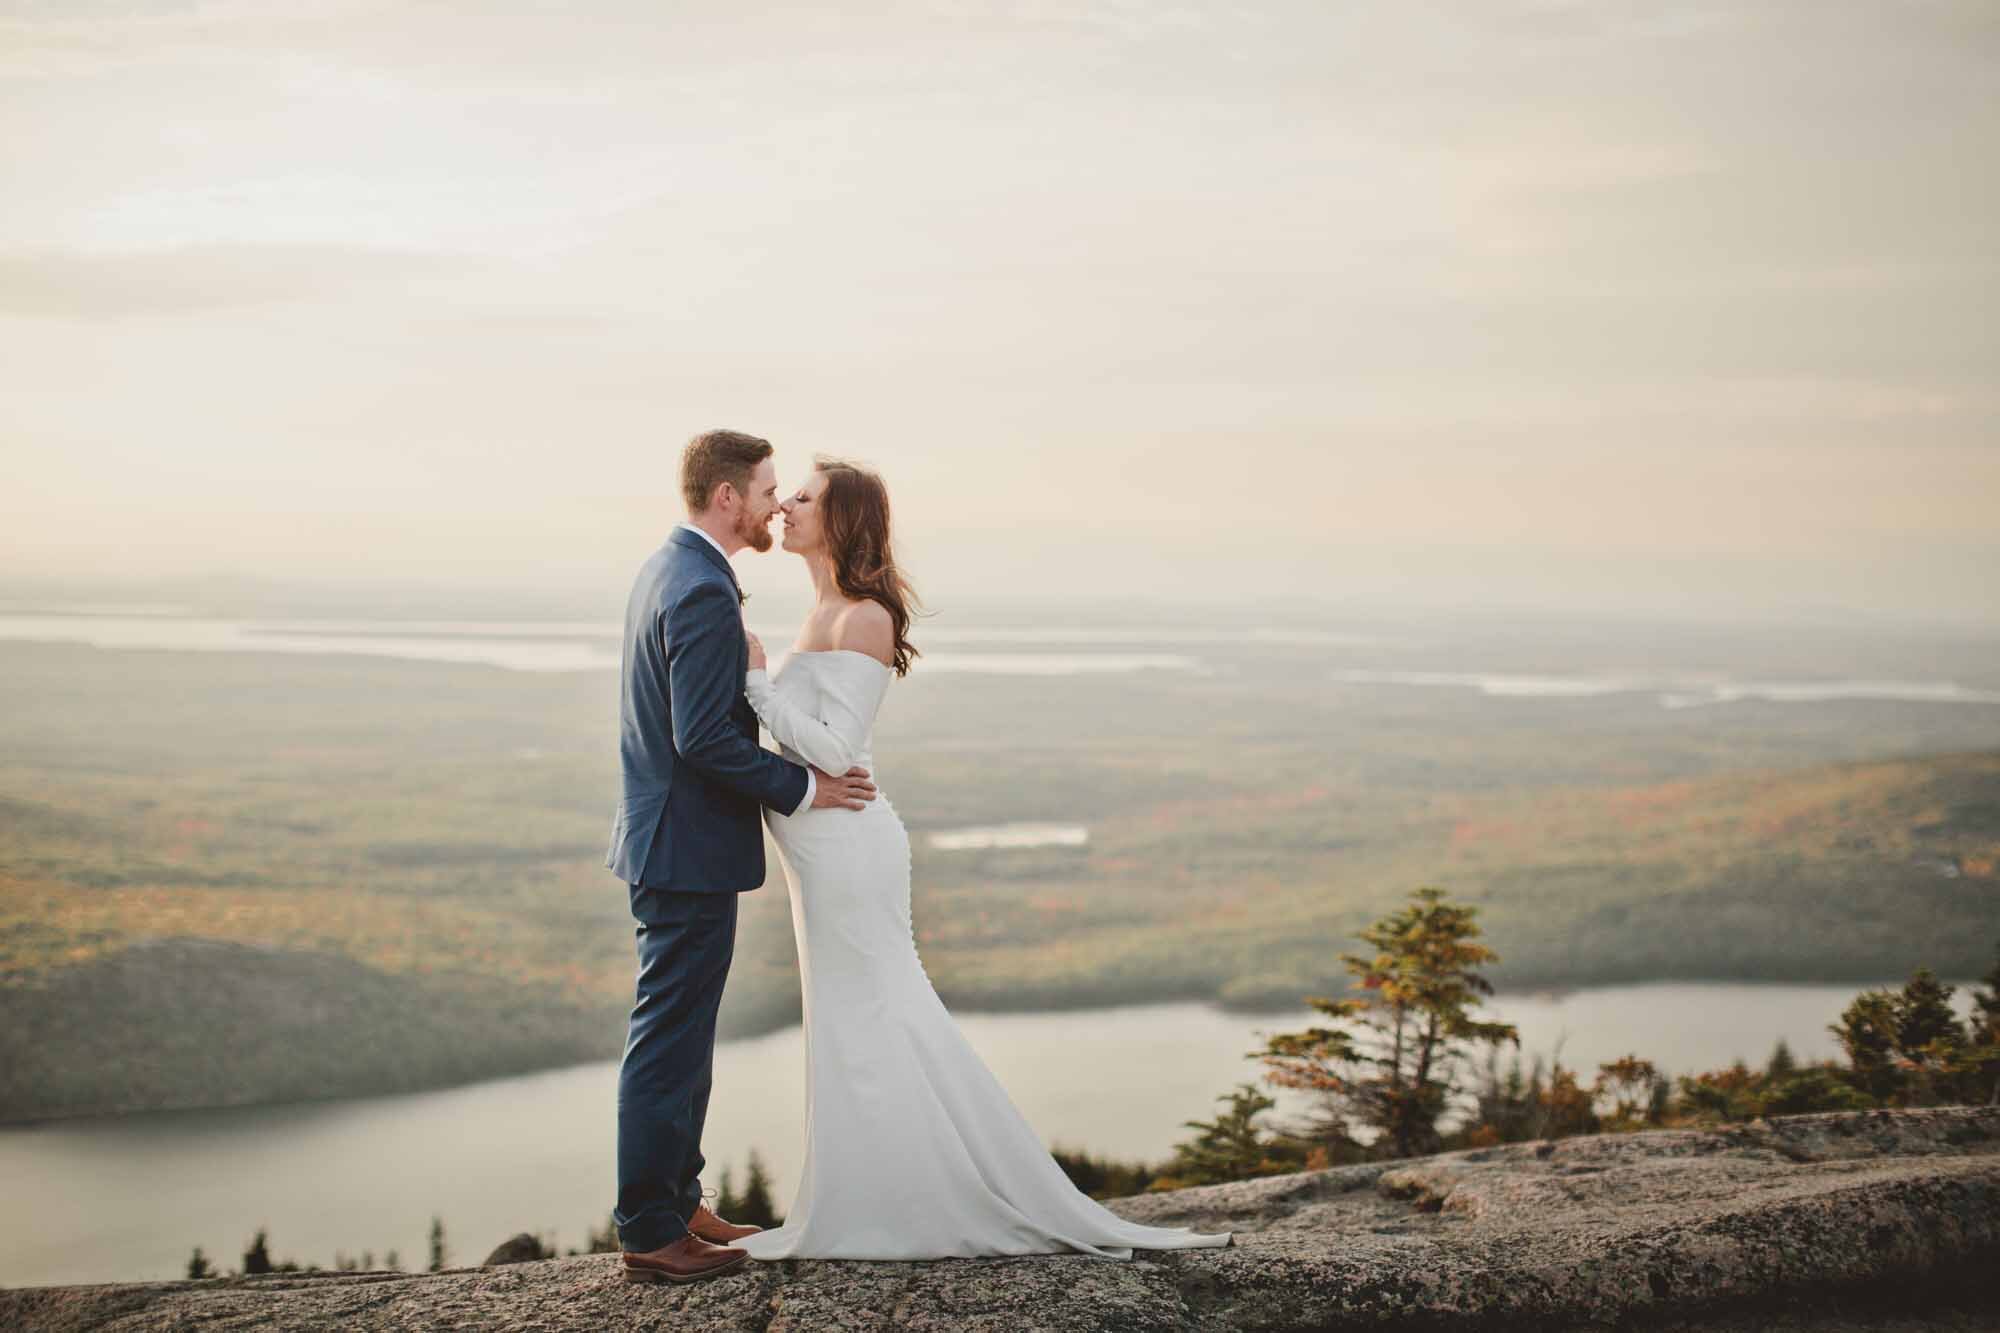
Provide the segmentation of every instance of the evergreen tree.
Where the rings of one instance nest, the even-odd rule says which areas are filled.
[[[1956,988],[1940,983],[1928,967],[1918,967],[1900,991],[1868,990],[1859,994],[1830,1029],[1849,1057],[1848,1082],[1877,1103],[1891,1105],[1929,1105],[1944,1101],[1967,1100],[1986,1090],[1987,1073],[1997,1067],[1974,1049],[1975,1037],[1957,1017],[1949,1001]]]
[[[216,1275],[211,1263],[204,1255],[201,1246],[195,1246],[187,1267],[187,1279],[192,1280],[205,1279]]]
[[[1925,1105],[1957,1100],[1956,1085],[1966,1041],[1966,1033],[1949,1002],[1956,988],[1941,984],[1928,967],[1916,969],[1898,999],[1897,1049],[1904,1063],[1906,1087],[1903,1099],[1908,1104]]]
[[[745,1187],[739,1205],[740,1215],[729,1219],[743,1225],[752,1225],[767,1229],[781,1225],[782,1220],[776,1213],[770,1194],[770,1182],[761,1158],[754,1148],[748,1158]]]
[[[1860,992],[1828,1029],[1848,1056],[1850,1083],[1876,1103],[1893,1099],[1902,1081],[1894,1060],[1900,1023],[1898,997],[1886,990],[1871,989]]]
[[[1471,1043],[1519,1041],[1513,1025],[1475,1021],[1468,1012],[1493,988],[1473,967],[1497,960],[1498,955],[1477,941],[1476,908],[1445,902],[1442,889],[1426,886],[1412,892],[1408,906],[1379,920],[1359,934],[1373,954],[1342,954],[1342,962],[1363,993],[1359,998],[1306,997],[1308,1004],[1332,1021],[1327,1026],[1273,1036],[1260,1054],[1272,1085],[1318,1091],[1325,1109],[1320,1127],[1340,1135],[1349,1117],[1377,1130],[1384,1155],[1409,1156],[1437,1150],[1442,1140],[1437,1124],[1459,1092],[1457,1066]]]
[[[1970,1103],[2000,1104],[2000,958],[1982,979],[1983,985],[1972,990],[1973,1010],[1970,1017],[1968,1041],[1962,1056],[1961,1084],[1963,1099]]]
[[[1094,1156],[1083,1150],[1070,1151],[1056,1145],[1050,1154],[1077,1189],[1094,1199],[1121,1198],[1145,1192],[1159,1175],[1155,1169],[1141,1162],[1124,1163]]]
[[[391,1271],[401,1271],[399,1255],[395,1249],[389,1249],[384,1256],[384,1269]]]
[[[430,1258],[428,1272],[440,1272],[448,1265],[448,1253],[445,1240],[445,1232],[441,1217],[434,1215],[429,1235]]]
[[[1768,1079],[1755,1098],[1760,1115],[1783,1115],[1830,1111],[1868,1109],[1873,1103],[1870,1098],[1847,1081],[1836,1066],[1830,1062],[1800,1069],[1780,1079]]]
[[[1499,1070],[1500,1043],[1487,1045],[1485,1058],[1474,1092],[1475,1106],[1474,1127],[1485,1131],[1480,1137],[1482,1143],[1521,1141],[1531,1137],[1530,1128],[1532,1109],[1528,1094],[1529,1081],[1524,1075],[1520,1052],[1516,1048],[1505,1076]],[[1539,1060],[1537,1056],[1536,1075],[1539,1079]]]
[[[1249,1082],[1217,1100],[1228,1103],[1227,1109],[1211,1121],[1184,1121],[1186,1127],[1196,1131],[1195,1137],[1176,1146],[1173,1158],[1150,1188],[1163,1190],[1243,1179],[1303,1169],[1304,1151],[1298,1142],[1265,1136],[1255,1122],[1257,1116],[1275,1106],[1275,1101]]]
[[[243,1255],[243,1272],[247,1275],[266,1274],[275,1271],[268,1250],[266,1229],[260,1227],[256,1232],[250,1246]]]
[[[718,1216],[733,1221],[737,1220],[742,1210],[742,1201],[734,1192],[730,1167],[724,1166],[720,1175],[716,1201],[712,1209]]]
[[[1652,1086],[1646,1117],[1649,1124],[1663,1125],[1671,1111],[1672,1103],[1672,1085],[1670,1079],[1664,1076]]]
[[[1965,1042],[1965,1032],[1950,1004],[1950,998],[1956,988],[1941,984],[1929,968],[1919,966],[1906,984],[1897,1004],[1897,1049],[1907,1058],[1920,1065],[1942,1063],[1942,1051],[1954,1050]]]
[[[1797,1062],[1787,1042],[1781,1037],[1777,1041],[1766,1065],[1765,1074],[1767,1078],[1775,1080],[1787,1077],[1797,1070]]]
[[[2000,1045],[2000,950],[1996,950],[1996,962],[1982,980],[1984,986],[1973,990],[1972,1040],[1976,1045]]]

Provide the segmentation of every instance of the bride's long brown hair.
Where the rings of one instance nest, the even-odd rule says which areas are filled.
[[[814,457],[814,470],[827,476],[827,485],[820,498],[822,535],[838,589],[851,600],[874,600],[891,613],[894,637],[893,669],[899,677],[906,675],[918,651],[907,638],[914,608],[921,608],[913,589],[896,564],[891,545],[890,505],[885,485],[875,472],[847,460],[820,455]]]

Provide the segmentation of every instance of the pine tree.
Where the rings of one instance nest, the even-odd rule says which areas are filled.
[[[720,1175],[716,1202],[712,1210],[720,1217],[734,1221],[742,1211],[742,1200],[734,1193],[731,1169],[724,1165]]]
[[[748,1157],[746,1184],[739,1205],[740,1215],[729,1219],[743,1225],[752,1225],[767,1229],[781,1225],[782,1220],[776,1213],[770,1194],[770,1182],[761,1158],[753,1148]]]
[[[1765,1076],[1772,1080],[1780,1080],[1793,1074],[1798,1068],[1797,1062],[1787,1042],[1781,1037],[1777,1041],[1766,1065]]]
[[[1211,1121],[1184,1121],[1186,1127],[1196,1131],[1195,1137],[1176,1146],[1173,1158],[1150,1188],[1160,1190],[1244,1179],[1302,1169],[1303,1153],[1297,1144],[1266,1137],[1255,1123],[1257,1116],[1274,1107],[1276,1102],[1253,1083],[1245,1083],[1217,1100],[1228,1103],[1227,1109]]]
[[[1846,1053],[1849,1063],[1848,1079],[1860,1091],[1879,1103],[1892,1101],[1902,1082],[1895,1060],[1899,1021],[1898,996],[1886,990],[1871,989],[1860,992],[1828,1029]]]
[[[1984,1045],[2000,1045],[2000,950],[1996,950],[1996,962],[1982,980],[1984,986],[1973,990],[1974,1009],[1972,1019],[1974,1043]]]
[[[1672,1106],[1672,1085],[1670,1079],[1664,1076],[1651,1088],[1646,1115],[1647,1122],[1654,1125],[1664,1124]]]
[[[1505,1076],[1499,1070],[1500,1043],[1488,1044],[1473,1093],[1477,1110],[1467,1132],[1467,1146],[1486,1146],[1493,1143],[1522,1141],[1533,1137],[1533,1125],[1537,1116],[1541,1068],[1540,1057],[1536,1055],[1533,1078],[1524,1075],[1521,1054],[1516,1049]]]
[[[384,1256],[384,1269],[391,1271],[401,1271],[398,1252],[394,1249],[389,1249]]]
[[[1922,1065],[1939,1061],[1938,1051],[1955,1048],[1965,1042],[1965,1032],[1949,1002],[1956,987],[1941,984],[1929,968],[1918,967],[1905,986],[1897,1007],[1897,1049],[1907,1058]]]
[[[1477,1022],[1468,1013],[1493,988],[1473,967],[1498,960],[1498,954],[1477,942],[1476,908],[1446,902],[1441,889],[1425,886],[1412,892],[1408,905],[1362,930],[1359,939],[1375,948],[1371,955],[1342,954],[1342,962],[1363,993],[1360,998],[1305,997],[1308,1004],[1332,1021],[1326,1026],[1271,1037],[1259,1056],[1271,1072],[1265,1078],[1274,1085],[1322,1093],[1323,1125],[1339,1129],[1350,1117],[1379,1131],[1378,1141],[1390,1155],[1409,1156],[1436,1150],[1442,1144],[1438,1123],[1459,1093],[1457,1065],[1472,1043],[1519,1042],[1512,1024]]]
[[[195,1246],[186,1271],[188,1280],[200,1280],[215,1276],[215,1271],[199,1246]]]
[[[1755,1098],[1759,1115],[1784,1115],[1818,1112],[1867,1109],[1873,1104],[1870,1098],[1852,1085],[1832,1062],[1796,1070],[1782,1079],[1768,1080]]]
[[[1101,1199],[1128,1197],[1145,1192],[1157,1177],[1158,1171],[1143,1162],[1122,1162],[1094,1156],[1085,1150],[1069,1150],[1055,1144],[1051,1149],[1051,1156],[1076,1188],[1093,1199]]]
[[[252,1243],[243,1255],[243,1272],[247,1275],[266,1274],[275,1271],[269,1255],[266,1228],[259,1228],[255,1233]]]
[[[446,1246],[444,1225],[440,1216],[434,1216],[429,1235],[430,1258],[428,1272],[442,1272],[448,1263],[448,1252]]]
[[[1973,1008],[1970,1016],[1968,1040],[1961,1057],[1959,1076],[1963,1100],[1969,1103],[2000,1104],[2000,958],[1982,979],[1983,985],[1972,990]]]

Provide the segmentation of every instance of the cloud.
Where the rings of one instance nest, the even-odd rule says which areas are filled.
[[[1281,461],[1324,515],[1422,544],[1476,527],[1505,496],[1524,531],[1566,534],[1567,549],[1678,550],[1677,522],[1725,526],[1744,551],[1784,530],[1852,555],[1857,531],[1922,548],[1993,492],[1997,177],[1968,166],[1995,155],[1992,1],[1832,7],[1800,1],[1418,0],[1402,5],[893,0],[861,7],[605,0],[578,14],[532,0],[462,5],[50,0],[0,24],[8,118],[0,130],[0,355],[15,372],[0,431],[34,449],[14,479],[43,497],[14,540],[55,553],[77,525],[170,505],[259,511],[264,494],[309,490],[343,521],[370,522],[370,486],[530,527],[573,510],[535,544],[618,543],[656,518],[661,444],[716,421],[769,433],[793,464],[818,448],[876,458],[956,559],[953,530],[1078,496],[1076,560],[1163,559],[1215,506],[1268,504],[1264,471],[1216,482],[1212,454]],[[383,535],[385,562],[466,556],[413,524]],[[1136,525],[1112,541],[1092,517],[1102,495],[1140,495]],[[467,558],[533,563],[542,553],[499,540]]]

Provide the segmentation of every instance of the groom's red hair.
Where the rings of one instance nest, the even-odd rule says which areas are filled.
[[[739,432],[724,430],[714,430],[697,435],[687,443],[682,453],[680,477],[684,500],[691,516],[707,510],[719,485],[729,483],[744,499],[749,497],[751,475],[759,463],[773,454],[773,446],[766,440]]]

